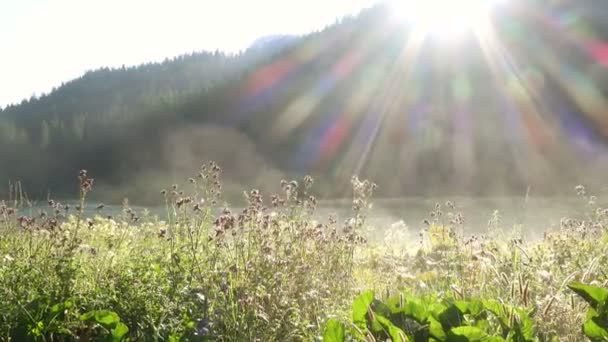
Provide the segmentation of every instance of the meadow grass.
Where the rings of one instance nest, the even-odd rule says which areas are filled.
[[[367,219],[375,184],[353,178],[353,216],[341,223],[333,217],[317,220],[317,199],[309,194],[314,181],[309,176],[299,181],[281,181],[283,193],[265,196],[257,190],[243,192],[248,205],[237,213],[222,204],[221,169],[214,162],[204,165],[185,190],[175,185],[160,193],[166,204],[165,218],[143,216],[126,206],[119,217],[106,218],[101,207],[96,217],[84,217],[83,210],[88,195],[93,189],[93,180],[83,169],[78,178],[81,202],[74,209],[50,200],[47,211],[25,216],[11,202],[0,203],[0,340],[23,341],[90,340],[201,341],[320,341],[327,320],[350,322],[352,301],[371,288],[381,299],[405,292],[418,299],[428,295],[448,300],[490,299],[528,311],[533,321],[537,341],[586,341],[582,328],[588,305],[566,286],[573,281],[606,287],[608,282],[608,210],[595,207],[596,199],[577,187],[580,198],[590,204],[584,220],[564,219],[559,230],[549,232],[539,241],[526,241],[518,230],[504,229],[497,214],[490,220],[486,234],[466,235],[466,218],[452,202],[436,204],[419,235],[409,234],[404,226],[370,228]]]

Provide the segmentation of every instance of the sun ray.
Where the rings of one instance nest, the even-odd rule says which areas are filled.
[[[328,71],[327,75],[323,78],[317,81],[314,86],[305,93],[293,99],[282,112],[272,127],[272,131],[276,138],[280,140],[285,139],[293,131],[303,124],[314,110],[325,98],[335,86],[351,75],[358,65],[371,53],[371,47],[368,42],[376,40],[380,36],[382,28],[377,28],[369,33],[366,38],[360,40],[357,45],[344,52],[338,60]]]

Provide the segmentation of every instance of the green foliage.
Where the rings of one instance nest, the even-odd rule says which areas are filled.
[[[100,325],[107,330],[106,340],[117,342],[122,341],[126,337],[129,331],[128,327],[120,321],[120,317],[114,312],[106,310],[96,310],[84,314],[80,316],[80,321],[90,322],[94,322]]]
[[[164,218],[149,217],[125,205],[122,215],[106,218],[101,208],[95,217],[85,217],[82,211],[50,200],[47,213],[33,212],[16,201],[0,202],[0,339],[57,341],[76,340],[262,341],[352,341],[494,341],[525,342],[605,340],[606,328],[606,288],[573,282],[573,278],[593,284],[608,284],[604,266],[608,261],[608,249],[604,229],[608,211],[594,210],[583,231],[581,222],[564,220],[561,229],[531,243],[507,236],[496,227],[484,238],[465,237],[453,209],[455,204],[435,205],[432,224],[422,231],[413,251],[407,244],[410,237],[394,242],[404,244],[399,254],[363,237],[378,237],[365,219],[376,184],[353,178],[353,216],[342,224],[332,217],[325,221],[317,212],[317,201],[310,193],[313,178],[281,182],[282,191],[266,199],[258,189],[245,192],[246,207],[235,213],[222,202],[221,170],[216,163],[204,164],[187,189],[176,185],[162,192],[167,214]],[[94,184],[84,169],[77,178],[83,206]],[[590,305],[584,316],[585,303],[567,289],[566,284]],[[441,224],[442,216],[457,223]]]
[[[608,341],[608,289],[596,286],[586,285],[579,282],[572,282],[567,286],[572,290],[589,304],[589,308],[587,312],[585,321],[583,324],[583,332],[590,340],[595,342]]]
[[[345,340],[345,329],[343,325],[339,321],[335,319],[329,319],[326,323],[324,330],[323,337],[323,342],[341,342]]]
[[[148,217],[144,222],[134,210],[125,205],[124,215],[111,219],[99,217],[86,218],[80,209],[68,217],[64,204],[48,201],[51,214],[39,215],[35,220],[3,202],[0,206],[0,306],[0,336],[17,340],[73,338],[116,341],[149,339],[184,341],[246,341],[258,338],[262,340],[310,340],[318,334],[325,319],[323,308],[336,301],[345,301],[351,294],[354,249],[362,243],[358,230],[350,226],[340,227],[337,222],[319,223],[314,219],[316,199],[307,194],[314,180],[308,176],[300,181],[285,182],[283,191],[266,204],[260,192],[254,189],[246,193],[247,207],[237,215],[227,208],[216,213],[215,205],[221,201],[221,169],[214,163],[208,163],[191,181],[191,193],[164,193],[167,205],[166,221]],[[94,182],[83,169],[78,180],[82,196],[80,206],[84,205]],[[362,182],[361,186],[371,186],[370,182]]]
[[[156,203],[156,188],[149,180],[169,176],[196,165],[178,165],[214,153],[232,163],[230,173],[235,183],[259,186],[253,173],[264,176],[250,160],[263,159],[284,173],[294,170],[294,156],[306,161],[297,167],[314,173],[326,185],[317,191],[334,196],[343,195],[349,184],[341,170],[357,170],[357,155],[368,155],[355,134],[381,111],[388,110],[377,138],[385,143],[376,144],[360,172],[375,175],[387,185],[379,189],[387,196],[457,193],[519,193],[529,184],[536,194],[556,192],[556,185],[576,179],[601,182],[606,170],[605,166],[577,151],[561,126],[546,123],[547,133],[539,135],[533,142],[544,146],[550,142],[554,148],[543,148],[543,153],[503,153],[515,147],[514,134],[506,134],[502,123],[506,117],[504,98],[522,106],[520,94],[510,91],[526,89],[510,85],[515,79],[506,79],[508,92],[493,80],[495,70],[485,63],[486,53],[472,40],[458,47],[461,58],[450,60],[452,72],[443,72],[442,58],[426,58],[443,55],[439,44],[425,44],[407,80],[397,77],[398,82],[407,82],[408,95],[378,100],[373,92],[388,94],[396,90],[387,88],[400,73],[394,67],[403,53],[402,43],[408,40],[408,32],[393,29],[385,35],[370,35],[392,16],[390,7],[381,4],[319,32],[231,55],[215,52],[202,52],[133,67],[101,68],[66,83],[49,93],[3,109],[0,118],[0,185],[9,180],[23,180],[35,197],[44,198],[48,192],[67,197],[73,193],[69,173],[84,166],[96,172],[98,184],[132,190],[129,199]],[[503,20],[496,20],[494,32],[527,80],[529,75],[551,75],[555,73],[547,64],[528,57],[545,55],[548,50],[565,52],[537,21],[508,16]],[[530,125],[542,125],[557,112],[564,110],[575,113],[578,104],[557,77],[541,78],[544,105]],[[327,122],[338,122],[332,115],[346,111],[353,115],[349,126],[338,126],[341,139],[321,158],[301,158],[303,151],[316,151],[318,130],[329,127]],[[569,63],[574,72],[590,76],[590,84],[607,82],[601,64],[568,50]],[[220,139],[201,137],[200,130],[216,125],[246,139],[260,155],[250,159],[231,157],[242,148],[240,141],[227,135],[219,128]],[[593,27],[598,26],[607,32],[599,12],[576,8],[568,25],[584,27],[594,38]],[[460,142],[462,130],[453,125],[461,121],[453,119],[456,103],[466,104],[467,114],[476,119],[466,134],[466,144]],[[534,10],[542,13],[567,12],[561,1],[528,1]],[[424,120],[404,131],[402,112],[417,112]],[[299,106],[312,89],[320,90],[312,106]],[[122,200],[109,192],[97,195],[106,202]],[[302,115],[301,120],[285,115],[295,109]],[[362,41],[368,41],[365,48],[352,55]],[[457,152],[460,158],[454,161],[454,148],[465,149]],[[536,44],[528,44],[531,36],[540,41]],[[334,81],[326,79],[341,69]],[[432,105],[412,108],[418,102]],[[350,98],[359,99],[344,108]],[[454,95],[459,101],[445,101]],[[294,120],[283,126],[284,119]],[[464,167],[474,161],[475,167]],[[334,170],[337,161],[341,168]],[[400,176],[407,169],[407,177]]]
[[[495,341],[530,342],[537,341],[532,317],[522,309],[513,307],[493,300],[481,300],[477,299],[456,302],[448,299],[441,299],[435,296],[413,297],[403,293],[398,296],[389,298],[384,301],[375,300],[373,291],[367,291],[356,298],[353,303],[352,310],[352,319],[353,327],[350,331],[353,338],[364,341],[371,335],[375,340],[410,341],[420,342],[429,340],[446,342]],[[345,328],[332,319],[328,324],[326,329],[342,333]],[[335,341],[336,334],[327,335],[325,341]],[[340,341],[347,341],[344,336]]]

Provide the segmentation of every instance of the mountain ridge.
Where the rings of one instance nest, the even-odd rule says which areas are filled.
[[[242,186],[278,190],[278,178],[313,174],[318,180],[320,194],[329,198],[348,195],[350,175],[356,174],[378,180],[382,196],[446,194],[523,193],[529,184],[543,193],[569,192],[571,185],[590,178],[589,174],[603,172],[604,162],[593,156],[607,149],[602,129],[582,113],[568,87],[560,83],[556,70],[544,69],[542,60],[532,57],[537,48],[504,33],[504,43],[524,71],[527,83],[541,85],[545,109],[536,108],[525,98],[500,96],[507,75],[496,75],[473,40],[463,42],[459,50],[451,50],[429,40],[419,47],[417,58],[410,68],[404,61],[404,51],[411,31],[387,20],[391,9],[385,5],[377,5],[354,17],[347,17],[321,31],[301,37],[262,37],[261,46],[250,48],[237,55],[207,52],[123,69],[102,68],[86,74],[46,95],[0,111],[0,180],[22,180],[38,199],[49,191],[67,196],[73,192],[73,174],[80,168],[87,168],[99,179],[101,198],[129,197],[147,202],[158,189],[193,174],[205,159],[218,159],[225,169],[229,192],[239,193]],[[518,24],[532,27],[546,45],[558,46],[552,33],[526,17]],[[568,61],[581,70],[590,67],[587,55],[573,51]],[[573,122],[581,133],[574,139],[569,130]],[[514,110],[518,112],[515,123],[505,113]]]

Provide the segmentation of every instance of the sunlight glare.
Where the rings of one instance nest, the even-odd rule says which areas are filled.
[[[391,3],[396,15],[400,20],[404,20],[411,25],[413,29],[432,35],[438,38],[452,38],[467,33],[479,31],[485,27],[491,9],[503,0],[462,0],[458,1],[450,0],[393,0]]]

